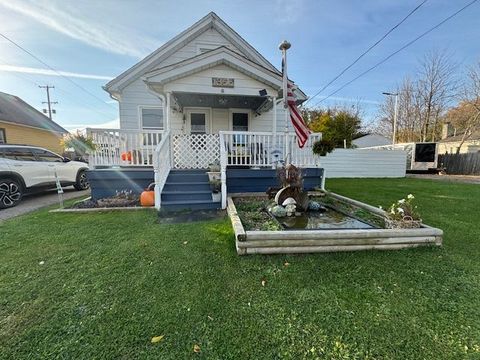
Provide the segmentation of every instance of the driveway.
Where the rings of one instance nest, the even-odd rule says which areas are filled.
[[[31,212],[50,205],[58,204],[58,195],[55,189],[36,194],[26,195],[18,205],[12,208],[0,210],[0,222],[4,220],[8,219]],[[80,191],[75,190],[73,187],[66,187],[64,190],[64,200],[66,200],[78,197],[86,197],[90,195],[90,190]]]
[[[434,180],[452,182],[468,183],[475,184],[480,184],[480,176],[470,175],[444,175],[422,174],[407,174],[407,177],[414,178]]]

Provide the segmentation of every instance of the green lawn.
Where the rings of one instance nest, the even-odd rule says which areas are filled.
[[[105,358],[128,359],[280,359],[324,358],[401,359],[480,358],[480,186],[411,179],[387,180],[328,180],[327,189],[373,204],[385,206],[409,193],[416,195],[424,221],[445,231],[444,248],[424,248],[401,251],[275,256],[236,256],[232,231],[228,219],[184,225],[157,225],[154,211],[93,214],[54,214],[42,211],[0,224],[0,358],[83,359]],[[152,345],[151,337],[164,335],[163,341]],[[194,344],[200,345],[201,353],[193,353]]]

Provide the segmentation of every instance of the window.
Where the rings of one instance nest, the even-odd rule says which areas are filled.
[[[164,119],[163,108],[159,107],[154,108],[152,107],[142,107],[141,110],[141,120],[142,128],[147,129],[156,129],[160,130],[164,129]]]
[[[47,162],[63,162],[63,158],[58,155],[46,150],[40,149],[31,149],[38,160],[38,161]]]
[[[36,161],[36,159],[31,150],[31,149],[24,147],[5,147],[4,150],[3,157],[7,159],[21,161]]]
[[[194,134],[205,134],[206,132],[206,115],[203,113],[192,113],[190,114],[191,124],[191,133]]]
[[[0,128],[0,144],[5,144],[6,142],[6,132],[4,128]]]
[[[233,113],[232,116],[232,130],[235,131],[248,131],[248,113]],[[247,140],[245,136],[240,135],[236,134],[234,140],[235,144],[240,145],[245,145]]]
[[[233,113],[232,123],[232,127],[233,131],[248,131],[248,113]]]

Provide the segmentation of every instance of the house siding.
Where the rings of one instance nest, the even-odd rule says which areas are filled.
[[[188,76],[184,77],[166,85],[163,91],[185,91],[209,93],[220,93],[220,88],[211,88],[211,77],[235,77],[235,89],[225,89],[226,94],[258,95],[258,90],[266,88],[270,95],[276,93],[273,89],[258,81],[244,74],[225,65],[219,65],[213,68]],[[140,77],[123,88],[119,105],[120,129],[140,129],[139,106],[163,106],[162,99],[149,91]],[[193,57],[199,54],[198,48],[202,46],[211,47],[225,46],[239,53],[243,52],[234,45],[215,29],[208,29],[186,44],[173,54],[149,67],[144,73],[154,69],[174,64]],[[171,113],[171,130],[181,130],[183,123],[183,115],[176,113]],[[267,131],[266,127],[262,125],[258,131]],[[223,129],[225,124],[218,127]],[[268,130],[271,131],[271,123]]]
[[[0,120],[0,128],[5,129],[7,144],[19,144],[43,147],[56,153],[62,154],[64,150],[60,143],[63,135],[45,130],[10,124]]]

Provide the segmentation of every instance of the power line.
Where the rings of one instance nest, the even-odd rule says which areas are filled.
[[[425,36],[442,25],[446,22],[460,13],[478,1],[479,0],[473,0],[457,11],[443,20],[439,23],[426,31],[397,50],[376,64],[360,74],[359,75],[343,85],[338,89],[331,93],[327,96],[316,103],[314,107],[318,105],[332,96],[336,94],[343,89],[352,83],[384,63],[397,54]]]
[[[56,73],[83,91],[101,102],[105,105],[110,106],[109,104],[108,104],[103,100],[79,84],[57,70],[32,53],[32,52],[23,47],[5,35],[1,33],[0,34],[1,38],[2,37],[18,48],[20,49],[48,68]]]
[[[378,40],[359,56],[349,65],[345,68],[336,76],[329,82],[324,86],[314,95],[310,98],[303,104],[305,104],[317,96],[321,93],[341,76],[361,59],[381,42],[391,33],[410,17],[414,13],[429,0],[425,0],[407,14],[402,20],[393,27]]]

